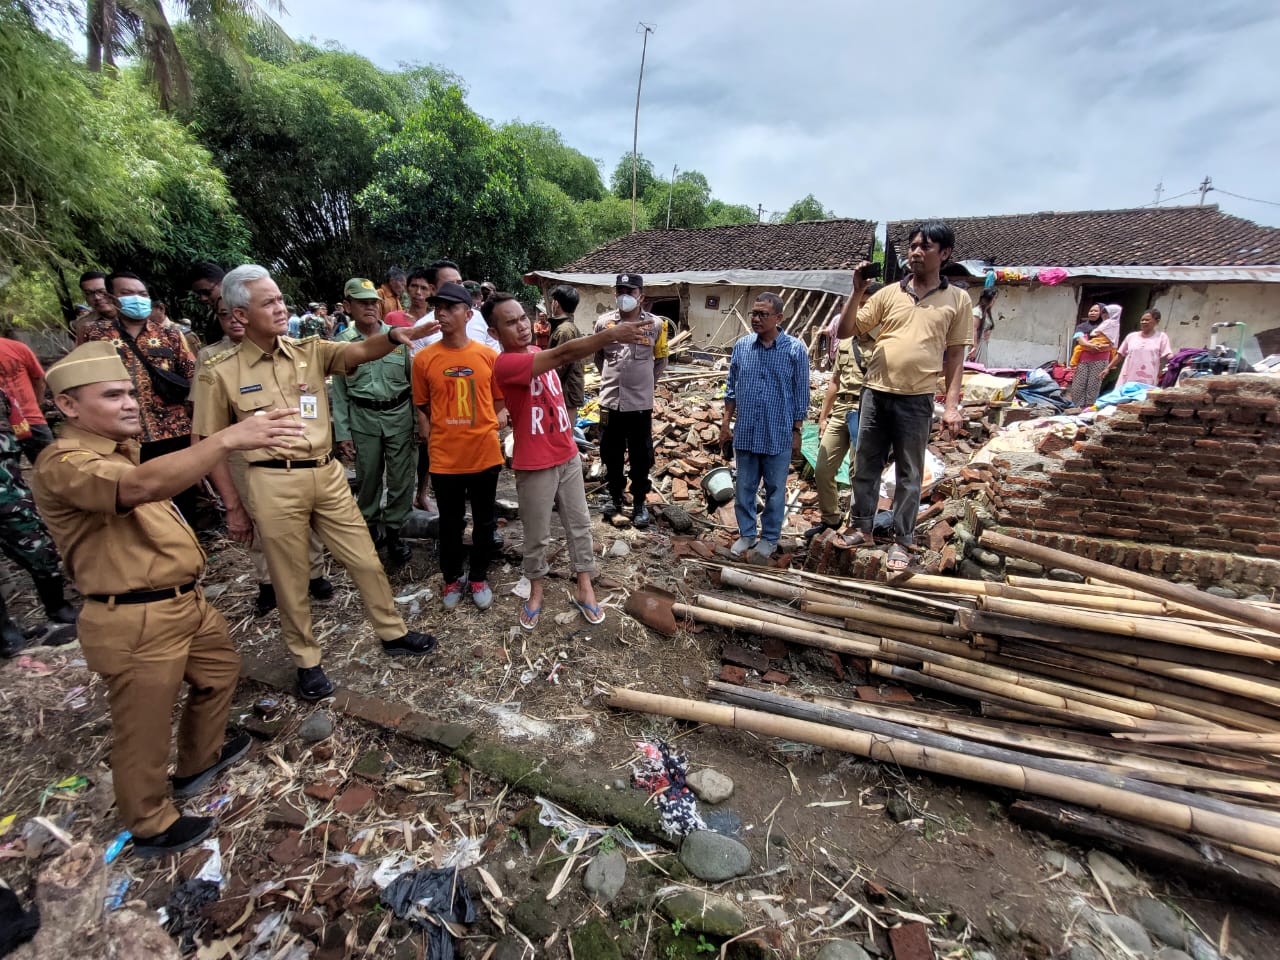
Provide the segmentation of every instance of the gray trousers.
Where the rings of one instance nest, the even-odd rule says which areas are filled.
[[[532,471],[515,471],[519,508],[524,537],[522,571],[530,580],[543,579],[547,573],[546,549],[550,540],[550,524],[553,505],[558,513],[566,534],[573,572],[595,574],[596,566],[580,456],[576,452],[571,459],[558,466]]]

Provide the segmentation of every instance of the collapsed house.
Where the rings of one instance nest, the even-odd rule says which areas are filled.
[[[1143,311],[1156,307],[1174,350],[1209,346],[1215,323],[1234,322],[1246,325],[1219,332],[1219,341],[1235,346],[1245,333],[1245,355],[1255,360],[1280,351],[1280,229],[1261,226],[1208,205],[1028,214],[944,219],[957,233],[951,274],[979,285],[994,270],[1000,295],[994,307],[995,325],[989,344],[989,367],[1027,368],[1067,359],[1073,329],[1094,302],[1117,303],[1123,308],[1122,333],[1133,332]],[[892,221],[887,224],[886,268],[889,278],[901,276],[909,233],[918,221]]]
[[[815,326],[827,322],[851,290],[851,271],[859,262],[872,256],[877,223],[853,218],[785,224],[752,223],[722,227],[642,231],[619,238],[558,269],[532,271],[524,280],[545,290],[564,282],[577,288],[582,298],[576,318],[585,331],[601,313],[614,309],[614,284],[617,273],[632,272],[644,275],[648,310],[676,321],[678,329],[690,331],[689,344],[692,348],[726,348],[750,329],[747,318],[756,295],[765,291],[780,292],[787,304],[785,331],[808,341]]]

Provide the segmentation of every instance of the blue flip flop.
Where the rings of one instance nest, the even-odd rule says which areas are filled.
[[[540,618],[541,611],[541,607],[531,610],[527,603],[522,603],[522,616],[518,618],[520,626],[524,629],[532,632],[536,627]]]
[[[601,607],[598,605],[587,604],[575,597],[571,595],[570,599],[574,606],[578,609],[589,624],[598,625],[604,621],[605,615]]]

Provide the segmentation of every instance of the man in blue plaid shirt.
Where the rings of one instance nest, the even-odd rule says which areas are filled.
[[[730,551],[737,558],[752,550],[752,559],[767,560],[776,551],[784,517],[785,483],[791,461],[800,452],[802,427],[810,402],[808,353],[802,341],[779,330],[784,303],[777,294],[763,293],[756,299],[750,315],[753,333],[738,340],[732,351],[720,437],[722,453],[732,439],[737,472],[735,509],[740,535]],[[763,481],[766,501],[757,538],[757,491]],[[736,428],[730,426],[736,415]]]

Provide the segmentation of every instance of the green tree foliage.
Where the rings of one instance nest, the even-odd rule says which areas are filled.
[[[66,46],[42,32],[23,3],[0,0],[0,184],[12,200],[0,208],[0,276],[18,267],[50,271],[65,312],[71,308],[74,278],[86,265],[133,266],[165,293],[173,288],[196,251],[244,251],[245,223],[237,215],[223,176],[183,126],[158,110],[156,101],[136,71],[113,77],[90,75],[73,60]]]
[[[786,223],[791,223],[832,219],[836,217],[834,212],[824,207],[811,193],[795,203],[779,218],[775,218],[773,222]]]
[[[749,206],[741,204],[730,204],[717,199],[711,199],[706,208],[707,226],[724,226],[757,222],[758,218],[756,210]]]
[[[629,201],[632,195],[632,156],[628,151],[618,162],[610,178],[610,191],[616,197]],[[636,166],[636,195],[638,199],[645,197],[655,185],[665,187],[667,183],[659,179],[654,171],[653,164],[642,155],[638,155]]]
[[[590,241],[589,249],[594,248],[631,232],[631,207],[629,199],[624,200],[610,194],[601,200],[584,202],[580,206],[582,216]],[[649,229],[648,213],[643,206],[637,205],[637,230]]]
[[[643,202],[649,216],[649,222],[655,227],[666,227],[670,209],[670,229],[697,228],[707,225],[707,206],[710,201],[710,188],[704,175],[696,171],[688,171],[677,176],[674,183],[656,184],[644,195]]]
[[[501,131],[524,149],[528,156],[535,175],[558,186],[573,201],[601,200],[606,194],[596,162],[580,152],[564,144],[559,132],[543,124],[512,122],[500,127]]]

